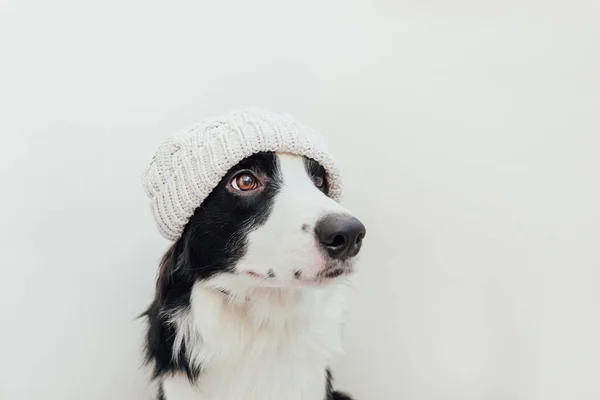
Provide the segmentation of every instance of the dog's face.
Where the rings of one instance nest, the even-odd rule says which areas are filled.
[[[328,184],[324,168],[315,161],[297,155],[274,153],[259,153],[245,159],[232,168],[189,220],[182,236],[173,249],[173,267],[193,281],[201,279],[218,288],[228,290],[234,285],[278,287],[292,287],[302,285],[320,285],[332,282],[352,271],[354,258],[360,249],[366,228],[344,208],[328,196]]]

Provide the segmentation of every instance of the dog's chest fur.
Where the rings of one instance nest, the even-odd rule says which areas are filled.
[[[326,396],[327,376],[326,371],[331,356],[342,352],[341,333],[346,307],[346,284],[341,284],[320,288],[288,289],[284,290],[261,288],[247,292],[235,290],[236,295],[227,296],[199,282],[193,288],[190,309],[173,316],[172,320],[177,327],[174,354],[183,348],[188,362],[201,368],[196,383],[192,385],[185,375],[164,376],[162,384],[165,400],[324,400]]]

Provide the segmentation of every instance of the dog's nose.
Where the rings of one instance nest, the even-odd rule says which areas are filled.
[[[345,215],[331,215],[323,218],[316,224],[315,231],[317,238],[322,246],[331,258],[343,260],[356,256],[360,250],[366,231],[365,226],[356,218]]]

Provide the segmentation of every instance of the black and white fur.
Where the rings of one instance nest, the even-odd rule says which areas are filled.
[[[146,338],[146,357],[153,370],[153,380],[157,383],[159,400],[352,400],[348,396],[333,390],[329,365],[332,357],[342,352],[341,333],[347,302],[347,274],[353,271],[353,257],[334,259],[324,251],[315,234],[316,225],[327,216],[351,216],[348,211],[328,196],[325,170],[313,160],[290,154],[258,153],[242,161],[231,170],[191,217],[181,237],[166,253],[161,264],[154,300],[144,315],[148,323]],[[239,190],[237,183],[240,174],[249,174],[256,179],[257,188],[246,191]]]

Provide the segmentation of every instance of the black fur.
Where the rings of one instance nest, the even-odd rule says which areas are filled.
[[[326,371],[326,396],[325,400],[354,400],[346,394],[336,391],[333,390],[333,378],[330,370],[328,368]]]
[[[333,392],[332,395],[331,400],[353,400],[352,398],[345,394],[340,392]]]

